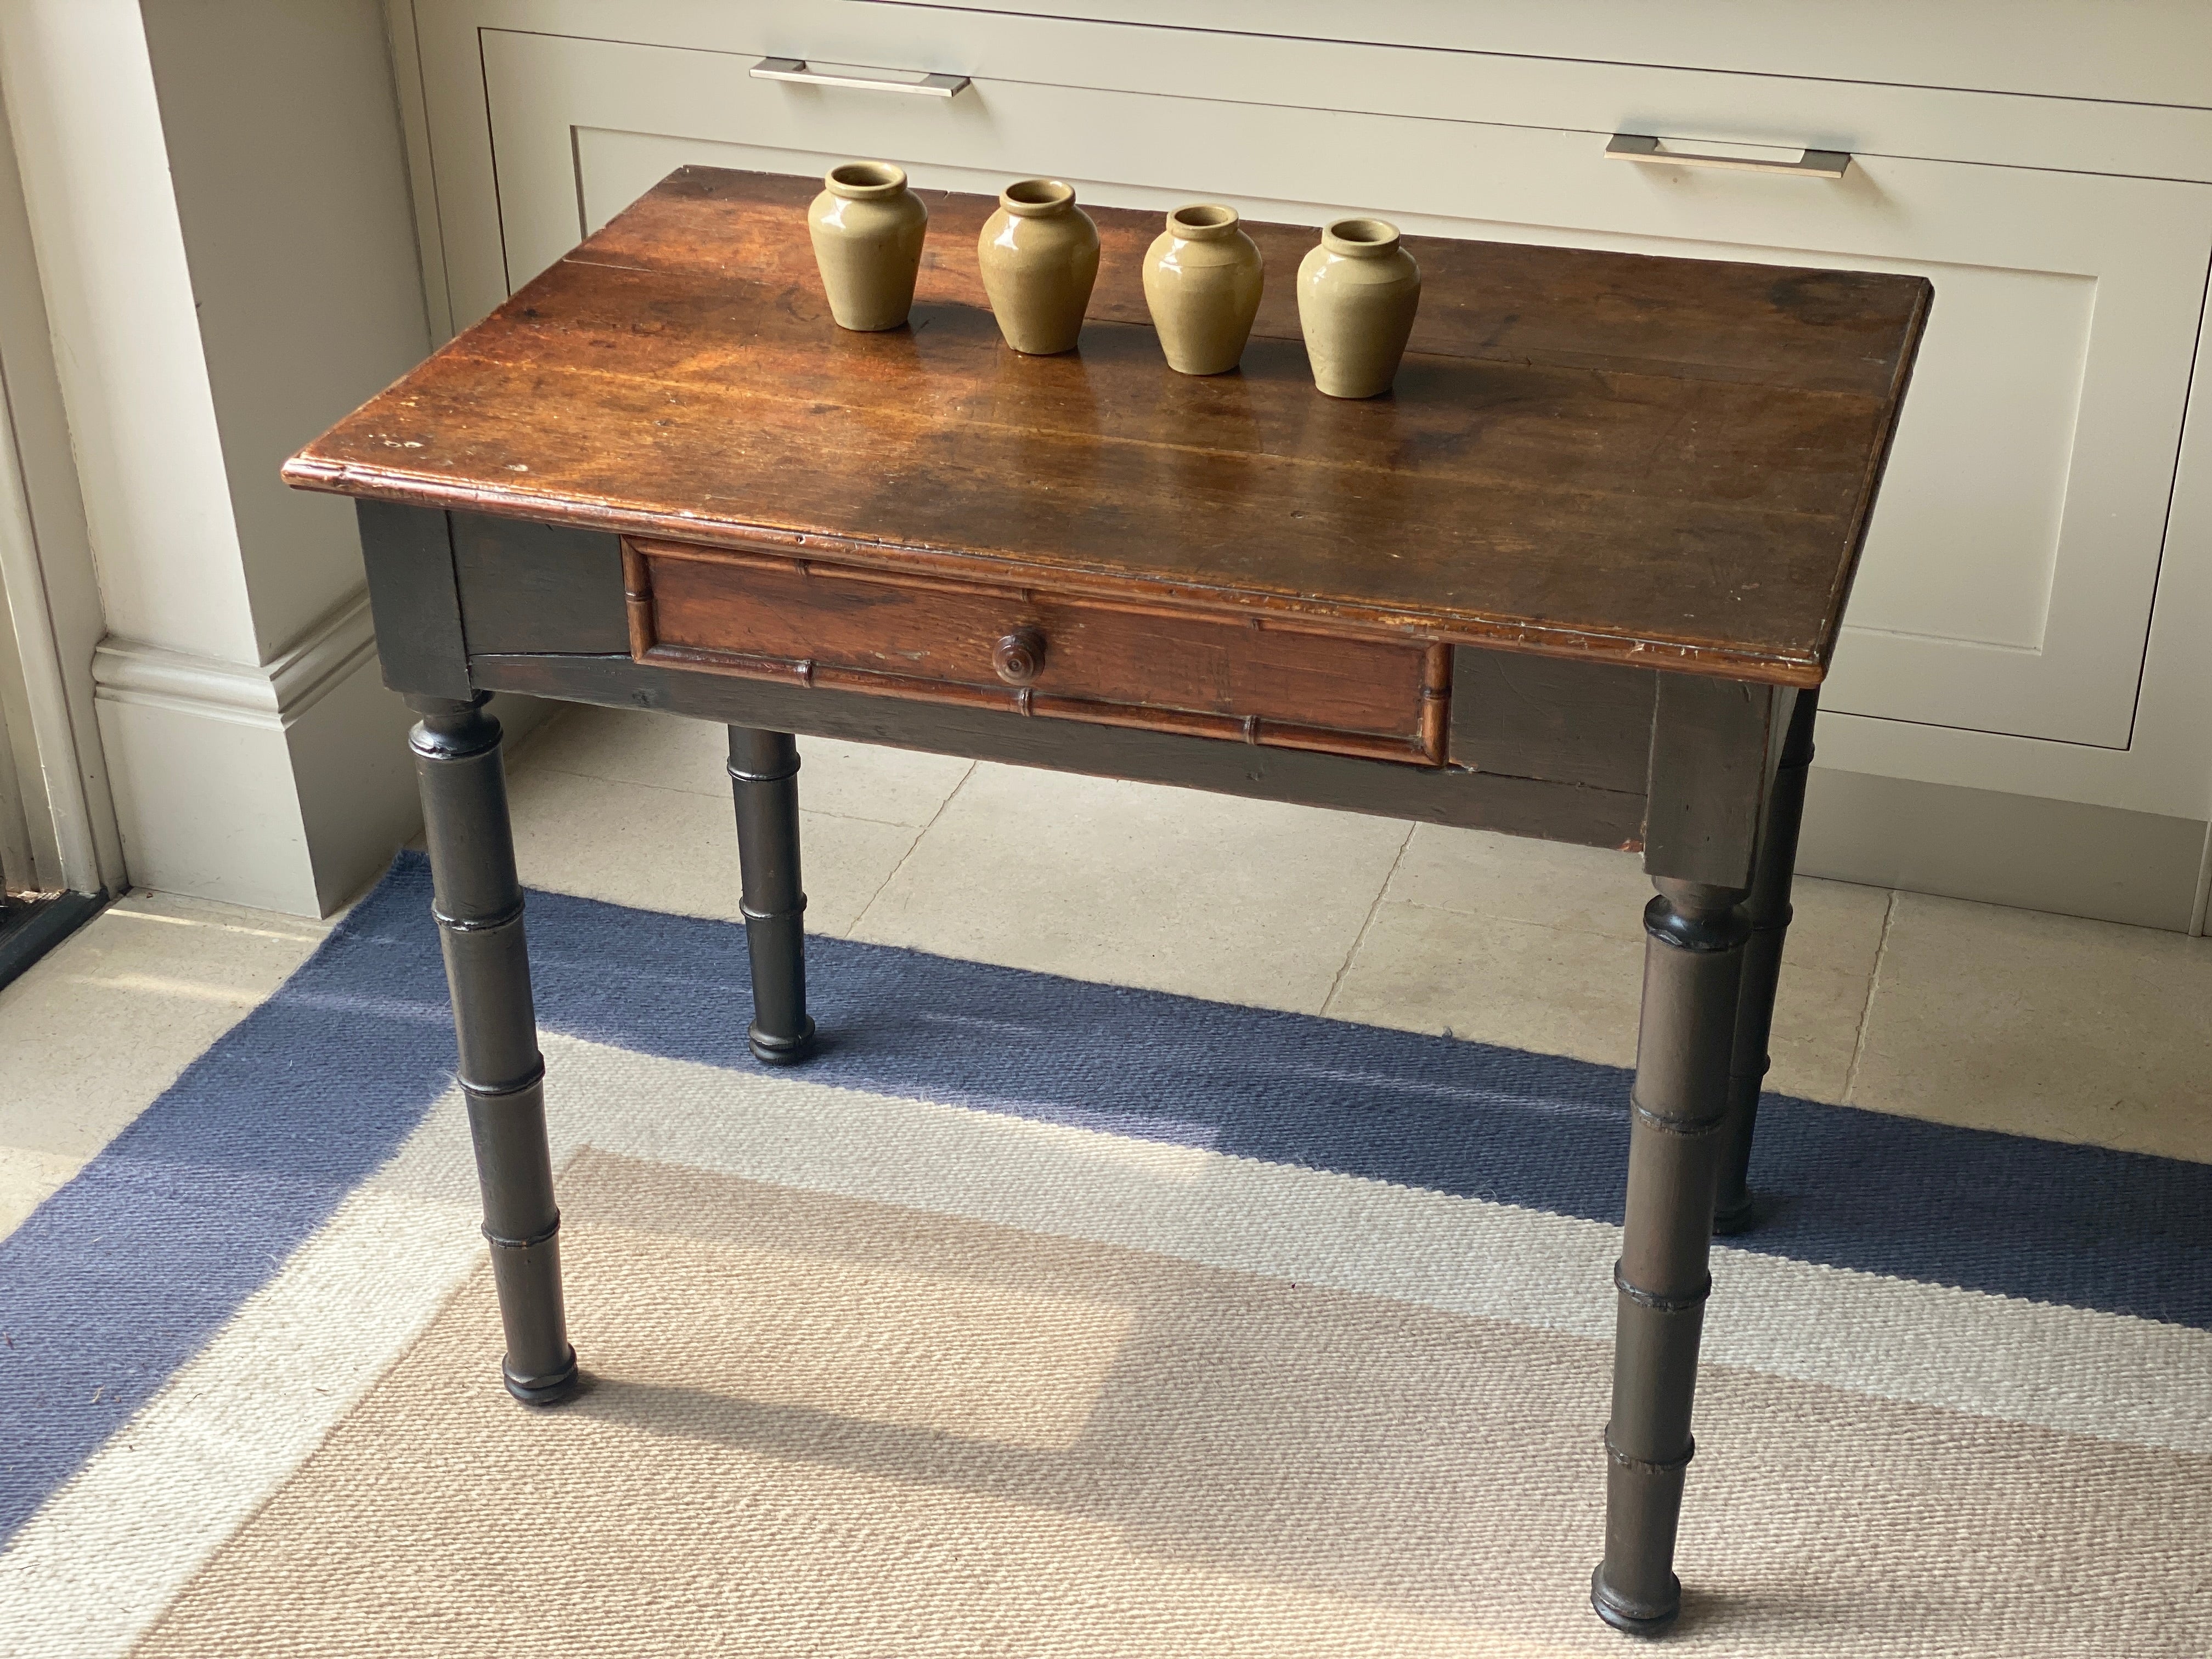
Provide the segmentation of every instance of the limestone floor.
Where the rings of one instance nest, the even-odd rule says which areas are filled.
[[[1468,1037],[1620,1064],[1632,1061],[1645,882],[1632,855],[810,739],[800,780],[810,923],[817,931],[1058,973]],[[1771,1087],[1814,1097],[1942,1121],[2212,1162],[2212,940],[1829,882],[1801,880],[1779,1001]],[[12,1227],[311,951],[329,925],[141,893],[118,903],[0,996],[0,1233]],[[720,727],[636,712],[574,709],[535,731],[509,756],[519,859],[531,885],[733,921],[738,878]]]

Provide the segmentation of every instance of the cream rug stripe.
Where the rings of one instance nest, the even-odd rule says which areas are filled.
[[[447,1202],[369,1187],[349,1195],[327,1224],[18,1534],[0,1559],[0,1653],[97,1659],[124,1652],[212,1553],[302,1461],[424,1328],[483,1254],[472,1215]]]
[[[557,1148],[588,1144],[634,1157],[1174,1255],[1195,1262],[1378,1294],[1459,1312],[1611,1340],[1618,1228],[1601,1223],[1314,1170],[927,1103],[866,1095],[781,1076],[741,1073],[566,1041],[549,1071]],[[2212,1453],[2212,1333],[2135,1317],[1933,1285],[1718,1247],[1705,1352],[1715,1360],[1863,1392],[2147,1445]]]
[[[138,1648],[139,1659],[342,1654],[409,1659],[515,1653],[803,1655],[845,1659],[1177,1659],[1192,1655],[1366,1659],[1440,1654],[1620,1656],[1622,1642],[1589,1617],[1581,1593],[1597,1535],[1603,1341],[1200,1266],[1144,1252],[592,1152],[569,1170],[576,1333],[597,1357],[592,1392],[559,1413],[520,1413],[481,1385],[498,1347],[487,1275],[476,1274],[422,1340],[204,1571]],[[1683,1549],[1698,1565],[1673,1654],[1901,1659],[2177,1659],[2212,1644],[2201,1587],[2212,1525],[2212,1457],[2131,1447],[1716,1365],[1700,1390],[1711,1446],[1701,1453]]]

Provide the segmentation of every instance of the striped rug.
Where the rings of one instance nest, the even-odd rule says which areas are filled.
[[[797,1655],[895,1656],[1583,1655],[1622,1651],[1585,1605],[1595,1553],[1627,1076],[1597,1065],[820,939],[809,957],[825,1054],[796,1072],[765,1072],[746,1056],[743,934],[732,926],[542,894],[530,900],[574,1337],[590,1382],[569,1406],[531,1413],[507,1401],[423,866],[405,858],[307,965],[0,1247],[0,1652],[32,1656]],[[2212,1168],[1770,1099],[1757,1167],[1771,1217],[1719,1249],[1682,1547],[1685,1655],[2212,1655]]]

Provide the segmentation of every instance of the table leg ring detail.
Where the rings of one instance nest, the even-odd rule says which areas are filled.
[[[545,1075],[544,1061],[541,1055],[531,1070],[513,1081],[495,1083],[480,1081],[464,1077],[456,1079],[465,1094],[474,1100],[493,1102],[509,1096],[518,1095],[541,1084]]]
[[[1711,1136],[1722,1131],[1727,1125],[1725,1115],[1685,1117],[1659,1112],[1636,1102],[1634,1109],[1638,1122],[1660,1133],[1677,1137],[1692,1138]]]
[[[741,901],[739,908],[742,920],[747,923],[787,921],[796,921],[802,920],[807,906],[806,896],[802,893],[798,897],[795,903],[787,908],[775,909],[757,908]]]
[[[546,1243],[556,1237],[562,1225],[557,1213],[550,1224],[536,1234],[527,1237],[518,1237],[505,1236],[495,1231],[488,1222],[480,1228],[483,1237],[494,1248],[511,1249],[528,1249]]]
[[[1677,1458],[1664,1460],[1650,1460],[1634,1457],[1614,1444],[1609,1425],[1601,1439],[1609,1458],[1614,1464],[1630,1471],[1651,1475],[1680,1475],[1695,1455],[1695,1442],[1692,1440],[1687,1449]]]
[[[759,771],[742,769],[733,762],[726,765],[726,771],[734,784],[761,784],[779,782],[797,777],[802,762],[794,751],[790,757],[789,765],[775,769]]]
[[[1619,1292],[1640,1306],[1661,1314],[1685,1313],[1700,1310],[1711,1295],[1711,1281],[1709,1273],[1699,1289],[1686,1296],[1669,1297],[1634,1285],[1626,1279],[1620,1262],[1616,1261],[1613,1272],[1613,1281]]]
[[[491,933],[516,925],[522,921],[526,908],[524,897],[518,896],[512,903],[495,915],[481,917],[468,917],[450,914],[433,904],[432,914],[437,924],[448,932],[467,933]]]

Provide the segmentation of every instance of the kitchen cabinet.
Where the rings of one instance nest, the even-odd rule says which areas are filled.
[[[1091,202],[1148,209],[1220,198],[1254,217],[1313,224],[1350,210],[1378,213],[1413,232],[1926,276],[1936,303],[1827,691],[1806,864],[1829,873],[2182,927],[2196,920],[2212,769],[2212,682],[2194,645],[2212,617],[2212,514],[2188,463],[2189,404],[2212,250],[2212,110],[2123,99],[2126,53],[2100,57],[2096,97],[2052,95],[2063,61],[2007,70],[2021,91],[1920,84],[1909,46],[1879,81],[1825,78],[1809,39],[1803,77],[1728,68],[1693,5],[1677,67],[1586,58],[1596,8],[1578,5],[1555,56],[1533,52],[1525,22],[1498,53],[1469,49],[1483,7],[1423,45],[1421,7],[1370,7],[1366,42],[1297,38],[1302,11],[1203,4],[1175,28],[1133,10],[1080,19],[841,0],[718,7],[669,0],[609,9],[574,0],[416,0],[395,7],[434,303],[447,327],[464,326],[681,163],[808,172],[855,155],[896,160],[920,185],[993,191],[1009,176],[1056,174]],[[797,57],[860,80],[967,75],[952,98],[755,78],[763,57]],[[1780,169],[1808,148],[1849,153],[1840,178]],[[1608,156],[1617,133],[1656,139],[1648,160]],[[1727,169],[1668,162],[1682,151],[1752,163]],[[2151,9],[2137,27],[2185,29],[2182,13]],[[2160,58],[2151,39],[2130,59],[2148,76]]]

